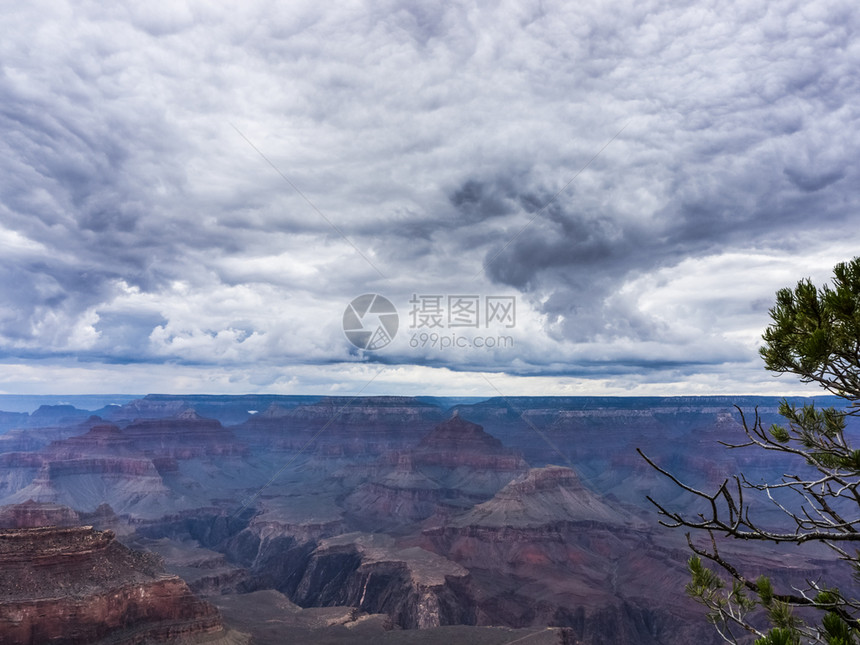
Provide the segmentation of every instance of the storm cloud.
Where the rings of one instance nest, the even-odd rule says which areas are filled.
[[[519,392],[597,393],[780,392],[795,385],[767,380],[755,353],[775,290],[808,276],[822,283],[835,263],[858,255],[859,14],[850,2],[671,3],[659,1],[574,4],[561,2],[421,3],[245,3],[237,9],[192,2],[165,6],[48,2],[6,8],[0,56],[0,358],[6,367],[0,390],[23,393],[74,380],[82,391],[102,391],[111,382],[129,392],[168,388],[204,391],[356,391],[383,368],[372,391],[470,389],[490,394],[482,373]],[[511,335],[513,348],[423,345],[420,333],[465,334],[470,330],[409,328],[411,301],[417,295],[514,296],[518,317],[514,328],[478,326],[473,333]],[[387,348],[372,353],[350,346],[340,326],[346,303],[362,293],[384,293],[402,314],[399,335]]]

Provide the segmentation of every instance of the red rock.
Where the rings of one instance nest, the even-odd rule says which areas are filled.
[[[212,638],[225,632],[217,609],[193,596],[182,578],[164,573],[156,556],[132,551],[116,541],[112,531],[98,531],[89,526],[66,527],[50,527],[0,530],[0,645],[38,645],[49,642],[64,645],[85,645],[109,639],[111,643],[122,644],[192,642],[199,638]]]
[[[31,528],[47,526],[74,526],[80,524],[80,516],[72,509],[61,505],[45,502],[36,502],[28,499],[25,503],[0,507],[0,528]]]

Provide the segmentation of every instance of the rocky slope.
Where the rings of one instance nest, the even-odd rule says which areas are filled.
[[[224,472],[236,467],[248,454],[248,448],[216,420],[202,418],[192,410],[185,410],[172,417],[137,421],[122,428],[94,418],[76,427],[78,434],[53,441],[48,445],[31,452],[12,452],[0,454],[0,502],[10,504],[31,500],[60,503],[90,513],[101,503],[108,503],[116,513],[145,518],[159,517],[170,512],[211,503],[205,485],[219,477],[231,482],[235,477]]]
[[[34,453],[10,453],[0,456],[0,460],[5,461],[4,478],[14,482],[5,487],[8,491],[17,485],[18,490],[2,498],[4,503],[13,504],[29,500],[60,503],[79,510],[92,511],[101,503],[106,502],[119,512],[159,513],[159,509],[169,507],[170,492],[165,485],[158,468],[151,458],[134,448],[133,441],[114,425],[100,424],[92,427],[84,434],[53,442],[48,446]]]
[[[573,637],[572,630],[561,628],[544,628],[516,629],[493,627],[455,626],[431,627],[419,630],[401,630],[385,615],[364,613],[350,607],[320,607],[300,608],[279,592],[269,590],[237,595],[224,595],[212,598],[228,621],[242,631],[252,633],[254,645],[318,645],[322,643],[330,645],[445,645],[464,643],[472,645],[512,645],[519,642],[525,645],[582,645]]]
[[[188,408],[168,418],[138,420],[122,428],[122,435],[130,440],[133,447],[146,454],[160,459],[188,459],[205,456],[242,456],[248,454],[248,446],[237,440],[233,432],[225,427],[217,420],[202,417],[195,410]]]
[[[79,514],[71,508],[56,504],[29,500],[24,503],[14,505],[0,506],[0,529],[35,528],[49,526],[66,527],[77,526],[81,524],[81,519]]]
[[[296,593],[296,601],[303,606],[347,605],[368,613],[387,614],[399,627],[419,629],[444,625],[475,625],[475,604],[472,598],[468,571],[447,559],[418,547],[398,548],[392,538],[378,534],[346,534],[335,538],[324,539],[311,555]]]
[[[278,590],[294,597],[311,554],[322,539],[347,532],[348,527],[333,500],[324,494],[318,495],[309,494],[285,499],[276,498],[259,501],[254,515],[243,529],[220,540],[209,539],[207,543],[225,553],[232,562],[247,569],[252,579],[243,587],[249,590],[270,588]],[[196,534],[206,540],[206,532]]]
[[[685,554],[680,543],[658,546],[650,529],[606,503],[583,485],[571,469],[556,466],[534,469],[509,484],[491,499],[445,525],[424,530],[421,544],[452,559],[473,573],[479,624],[503,624],[515,627],[545,624],[570,627],[578,639],[594,645],[617,643],[657,644],[670,641],[706,643],[717,642],[709,625],[696,621],[697,607],[683,595]],[[649,591],[652,584],[663,590],[657,600]]]
[[[0,411],[0,433],[2,433],[15,428],[19,428],[27,424],[30,417],[29,413],[19,412]]]
[[[476,506],[464,515],[452,520],[450,526],[501,527],[520,528],[539,527],[552,523],[575,523],[620,524],[632,519],[609,505],[582,484],[575,471],[565,467],[550,466],[530,470],[509,483],[489,501]]]
[[[196,594],[207,596],[246,591],[250,577],[246,569],[229,563],[224,554],[204,548],[195,540],[172,540],[165,537],[158,540],[136,539],[133,543],[134,547],[156,554],[163,559],[166,570],[177,575],[188,583],[190,590]]]
[[[47,446],[54,441],[58,441],[87,432],[91,427],[105,423],[99,416],[91,415],[84,421],[69,425],[51,426],[31,428],[17,428],[0,435],[0,453],[35,451]]]
[[[519,454],[504,447],[499,440],[485,432],[482,427],[466,420],[456,414],[439,424],[413,448],[384,455],[379,462],[380,468],[356,488],[345,500],[345,506],[359,524],[370,530],[408,524],[435,515],[446,516],[489,498],[499,489],[527,469],[527,465]]]
[[[111,531],[97,531],[88,526],[0,529],[0,643],[11,645],[58,643],[69,645],[109,642],[115,644],[195,642],[237,642],[237,635],[228,636],[217,609],[195,598],[181,578],[163,573],[158,560],[153,556],[132,551],[118,543]]]

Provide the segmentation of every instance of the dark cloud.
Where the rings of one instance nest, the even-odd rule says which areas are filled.
[[[809,192],[815,192],[823,189],[844,178],[845,174],[844,170],[836,170],[819,174],[806,174],[790,168],[785,168],[783,172],[795,186],[804,191]]]
[[[356,360],[379,360],[391,365],[575,376],[711,380],[723,364],[751,362],[769,293],[790,259],[799,267],[833,265],[856,242],[858,134],[852,108],[860,96],[853,36],[860,24],[849,2],[747,3],[722,11],[667,3],[621,7],[537,2],[493,8],[458,2],[423,7],[395,0],[372,7],[250,3],[231,9],[177,5],[163,9],[81,6],[48,13],[23,6],[11,12],[0,53],[0,359],[78,355],[82,361],[175,363],[244,370],[256,388],[281,381],[280,365],[334,365]],[[411,293],[514,293],[521,299],[523,338],[514,358],[504,353],[410,353],[402,348],[377,358],[350,354],[337,321],[350,297],[373,290],[406,302]],[[709,280],[714,270],[724,277],[707,300],[688,282]],[[749,276],[745,259],[761,274]]]
[[[516,205],[513,201],[516,197],[509,182],[504,180],[502,185],[488,185],[478,180],[469,179],[459,188],[451,194],[450,200],[459,215],[467,222],[482,222],[489,218],[513,213]]]

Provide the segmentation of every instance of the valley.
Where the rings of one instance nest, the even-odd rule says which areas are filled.
[[[587,645],[721,642],[696,603],[685,596],[687,550],[684,534],[661,527],[646,495],[683,508],[690,502],[636,454],[636,448],[697,486],[717,486],[734,471],[773,480],[792,465],[759,453],[724,450],[717,442],[739,440],[743,435],[735,405],[775,419],[779,399],[762,397],[592,398],[531,397],[462,401],[399,397],[190,397],[154,395],[95,410],[44,407],[29,415],[18,413],[0,441],[0,556],[31,567],[19,553],[42,554],[48,542],[60,544],[66,558],[103,559],[105,576],[96,582],[83,575],[84,566],[51,573],[31,589],[3,581],[0,622],[31,606],[80,620],[80,633],[99,642],[137,642],[130,634],[87,632],[95,622],[81,607],[98,606],[98,596],[135,583],[142,593],[165,598],[161,612],[130,607],[99,610],[130,620],[171,642],[159,622],[183,619],[199,642],[453,643],[579,643]],[[724,547],[752,570],[800,579],[832,566],[832,556],[822,551],[766,547],[744,552],[738,543]],[[35,642],[26,618],[0,643]],[[145,563],[120,574],[112,558]],[[80,540],[102,540],[97,550],[81,556]],[[23,534],[35,539],[32,546],[19,548]],[[53,585],[55,608],[44,608]]]

